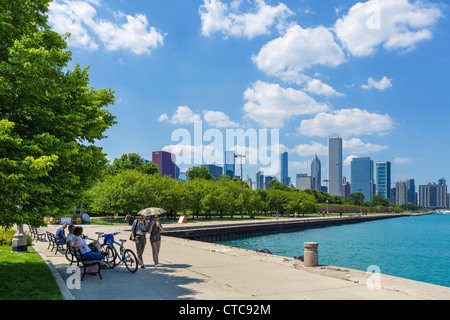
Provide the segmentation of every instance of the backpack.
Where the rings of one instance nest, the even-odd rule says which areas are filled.
[[[114,242],[114,235],[112,234],[106,234],[104,238],[104,244],[110,244]]]

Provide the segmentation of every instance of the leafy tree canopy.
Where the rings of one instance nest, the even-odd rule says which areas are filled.
[[[77,64],[72,71],[67,68],[73,54],[67,50],[66,37],[53,32],[47,24],[47,13],[49,0],[1,0],[0,5],[0,181],[0,225],[7,226],[26,223],[37,226],[42,224],[44,216],[67,212],[75,206],[84,192],[96,183],[101,176],[107,163],[106,156],[99,147],[95,146],[96,141],[106,138],[105,131],[115,123],[114,116],[104,107],[114,103],[114,93],[109,89],[93,89],[89,84],[88,68],[83,69]]]

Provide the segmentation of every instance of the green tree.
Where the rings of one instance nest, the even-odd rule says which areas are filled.
[[[152,181],[148,175],[134,170],[126,170],[116,175],[107,177],[95,187],[91,190],[92,194],[92,201],[91,205],[93,210],[105,213],[114,213],[131,214],[147,207],[157,206],[160,200],[154,188],[158,185],[157,181]]]
[[[186,173],[189,180],[199,179],[216,180],[214,176],[210,173],[208,169],[205,167],[194,166],[194,167],[189,168]]]
[[[117,174],[126,170],[136,170],[148,174],[152,175],[158,173],[158,166],[154,162],[150,161],[146,163],[144,158],[139,155],[140,154],[134,153],[130,153],[128,154],[124,154],[119,158],[114,159],[112,164],[108,165],[107,172],[108,174],[113,175]]]
[[[382,206],[389,206],[389,201],[387,199],[380,195],[373,195],[372,199],[371,200],[371,206],[375,207]]]
[[[67,50],[65,37],[52,31],[48,25],[46,16],[49,0],[1,0],[0,5],[0,95],[0,184],[2,188],[2,202],[0,206],[0,225],[8,226],[25,223],[37,226],[43,224],[43,216],[64,213],[73,208],[78,203],[84,192],[96,183],[102,175],[107,162],[106,157],[101,148],[95,146],[95,142],[105,138],[104,132],[115,123],[114,118],[105,107],[114,102],[114,93],[109,89],[94,90],[89,84],[88,68],[82,69],[77,63],[73,70],[67,70],[68,64],[71,60],[71,52]]]
[[[357,192],[349,194],[349,198],[348,198],[352,205],[361,206],[363,203],[364,197],[365,197],[363,193],[359,192]]]

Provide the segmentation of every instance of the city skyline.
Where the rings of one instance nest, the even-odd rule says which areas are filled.
[[[73,52],[73,65],[89,66],[92,87],[111,87],[116,93],[116,103],[110,109],[119,122],[106,133],[109,138],[97,143],[112,160],[126,153],[135,152],[150,160],[153,150],[174,151],[175,142],[171,140],[172,133],[179,128],[193,131],[193,121],[202,121],[205,127],[219,130],[276,128],[280,130],[280,144],[289,154],[289,177],[293,180],[297,173],[307,172],[312,158],[317,155],[324,165],[327,161],[327,138],[340,135],[343,140],[343,174],[349,181],[351,158],[369,156],[375,162],[391,161],[393,182],[414,177],[417,186],[449,175],[450,169],[446,162],[446,124],[450,111],[447,107],[450,96],[446,83],[450,62],[447,56],[450,44],[449,23],[450,8],[442,1],[374,0],[362,1],[340,0],[336,1],[252,0],[247,1],[223,0],[173,1],[169,4],[165,2],[136,0],[129,4],[119,0],[57,0],[50,4],[49,23],[58,33],[72,32],[67,48]],[[253,179],[260,168],[256,166],[245,172]],[[328,166],[322,165],[322,177],[328,177]]]

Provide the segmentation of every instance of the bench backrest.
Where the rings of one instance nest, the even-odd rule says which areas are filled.
[[[47,235],[50,241],[55,241],[56,243],[56,236],[53,234],[47,231]]]

